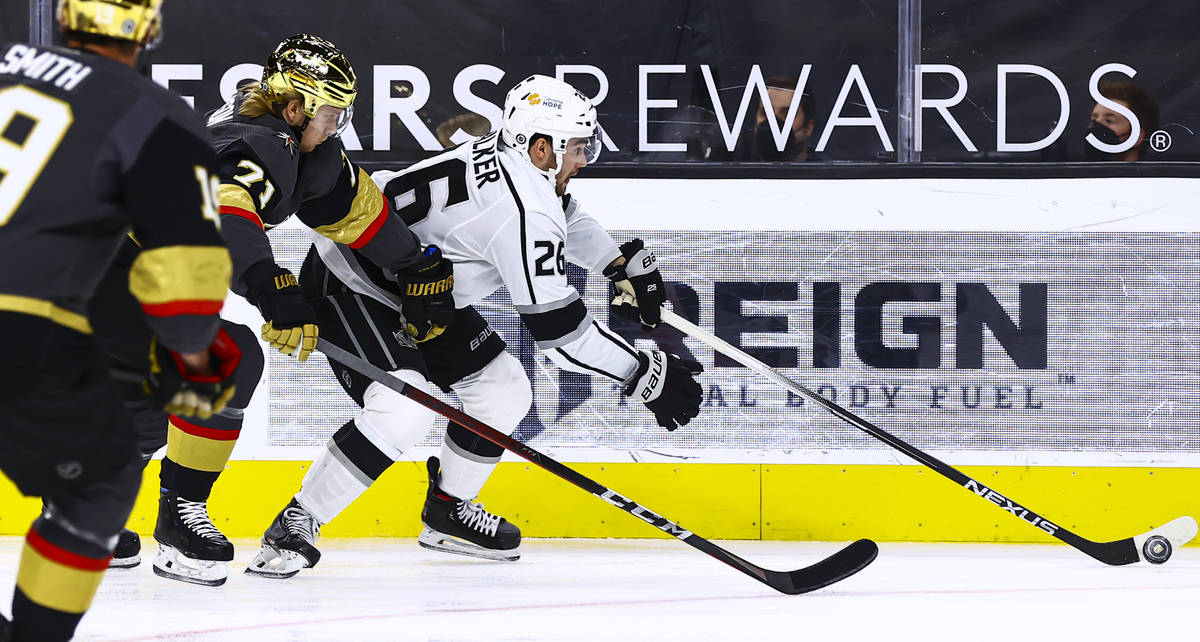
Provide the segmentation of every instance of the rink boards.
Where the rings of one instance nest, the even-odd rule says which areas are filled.
[[[882,541],[1057,542],[1053,538],[922,466],[905,465],[610,464],[582,463],[573,468],[706,538],[839,541],[867,537]],[[962,471],[1062,526],[1096,540],[1120,539],[1156,527],[1182,514],[1200,515],[1200,469],[1166,468],[963,466]],[[656,529],[530,464],[503,462],[480,497],[489,510],[506,516],[529,537],[599,537],[638,538],[667,537]],[[233,461],[221,477],[210,500],[210,512],[218,526],[230,537],[258,537],[298,486],[307,466],[302,462]],[[415,537],[420,531],[419,516],[426,488],[423,463],[401,462],[393,467],[351,507],[322,530],[323,537]],[[41,505],[37,500],[19,499],[9,481],[0,479],[0,535],[22,535]],[[130,527],[147,535],[153,531],[157,499],[157,462],[150,463]]]
[[[1177,178],[1098,179],[686,180],[576,179],[571,192],[621,241],[639,235],[657,252],[676,311],[891,433],[935,455],[1056,523],[1095,539],[1125,537],[1183,514],[1200,514],[1200,355],[1197,351],[1200,268],[1196,253],[1200,180]],[[534,387],[535,407],[516,432],[520,439],[707,538],[840,540],[861,537],[901,541],[1050,541],[1041,532],[817,409],[671,330],[644,335],[607,317],[605,280],[572,268],[567,274],[597,318],[642,347],[686,351],[704,365],[705,404],[699,419],[672,434],[660,429],[605,382],[556,370],[540,357],[502,293],[479,306],[525,366]],[[355,409],[319,357],[302,366],[273,353],[228,470],[217,484],[210,511],[231,536],[256,536],[297,487],[305,465]],[[653,537],[657,531],[539,470],[507,459],[483,493],[483,502],[533,536]],[[425,483],[422,456],[435,453],[442,432],[435,430],[418,442],[413,461],[394,465],[373,489],[323,532],[328,536],[415,536]],[[0,534],[23,533],[37,504],[19,501],[5,481],[0,487]],[[304,235],[286,224],[271,234],[280,263],[296,269],[308,247]],[[152,463],[133,524],[145,533],[151,529],[157,464]],[[231,297],[226,315],[253,328],[261,323],[252,307]]]

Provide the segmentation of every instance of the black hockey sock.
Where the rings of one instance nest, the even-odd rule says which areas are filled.
[[[110,549],[80,538],[42,516],[37,520],[26,536],[17,577],[17,584],[13,599],[13,616],[12,631],[14,640],[70,640],[83,614],[89,607],[109,562]]]
[[[213,485],[225,466],[240,433],[242,418],[240,414],[235,417],[216,415],[208,419],[191,421],[172,415],[169,421],[167,454],[162,463],[160,478],[162,488],[178,493],[181,497],[193,501],[207,501]]]
[[[206,502],[220,473],[196,470],[182,466],[168,458],[163,458],[160,473],[160,482],[162,489],[172,491],[191,501]]]
[[[42,606],[29,599],[19,587],[13,595],[13,619],[11,627],[13,640],[37,640],[49,642],[66,641],[72,638],[83,613],[69,613]]]

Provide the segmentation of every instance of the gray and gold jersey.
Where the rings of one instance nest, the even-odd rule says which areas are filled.
[[[208,346],[215,334],[230,275],[230,261],[216,227],[216,161],[201,120],[182,100],[122,64],[86,51],[9,43],[0,47],[0,220],[0,315],[8,322],[29,326],[31,319],[88,334],[87,303],[128,232],[136,237],[143,249],[131,268],[130,287],[152,328],[166,345],[180,352],[194,352]]]
[[[208,126],[213,138],[222,175],[219,197],[224,234],[234,261],[233,291],[244,295],[248,290],[242,279],[248,267],[258,262],[274,258],[265,232],[293,215],[323,238],[358,249],[375,264],[393,273],[420,260],[420,249],[415,236],[391,212],[383,196],[367,175],[347,158],[340,140],[333,136],[307,154],[299,150],[299,133],[278,117],[270,114],[251,118],[238,113],[246,94],[238,93],[229,103],[208,115]]]

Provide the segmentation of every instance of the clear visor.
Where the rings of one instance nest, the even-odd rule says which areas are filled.
[[[590,136],[573,138],[569,139],[564,157],[573,162],[591,164],[597,161],[603,146],[603,130],[598,124]]]
[[[317,110],[316,114],[310,119],[310,123],[328,131],[331,126],[334,132],[330,136],[340,136],[350,123],[353,115],[353,106],[344,109],[330,105],[321,105]]]
[[[353,104],[342,111],[338,118],[336,130],[334,136],[340,137],[345,130],[351,123],[354,111]]]

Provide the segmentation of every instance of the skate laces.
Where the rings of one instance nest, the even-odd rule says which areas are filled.
[[[285,529],[288,533],[298,535],[310,543],[315,542],[319,534],[319,527],[316,521],[311,515],[301,508],[290,506],[284,509],[283,516],[284,525]]]
[[[225,541],[224,535],[212,524],[211,519],[207,512],[206,502],[195,502],[180,497],[177,504],[180,518],[183,524],[198,535],[206,539],[214,541]]]
[[[466,526],[489,536],[495,537],[501,517],[487,512],[480,503],[464,500],[460,500],[457,507],[457,517]]]

